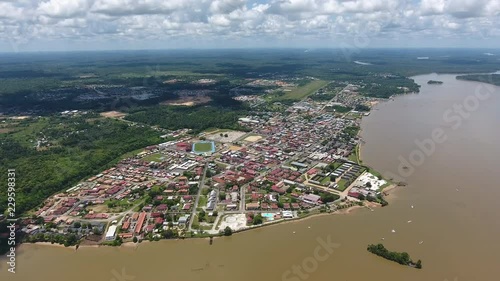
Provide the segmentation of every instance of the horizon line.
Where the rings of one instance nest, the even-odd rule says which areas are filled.
[[[435,50],[495,50],[500,51],[500,47],[495,48],[487,47],[453,47],[448,47],[366,47],[362,48],[350,47],[347,48],[343,47],[234,47],[194,48],[181,47],[149,49],[104,49],[82,50],[37,50],[14,51],[16,50],[8,51],[0,51],[0,54],[32,54],[55,53],[81,53],[104,52],[136,52],[141,51],[145,52],[156,51],[154,52],[163,51],[213,51],[224,50],[228,51],[233,50],[362,50]]]

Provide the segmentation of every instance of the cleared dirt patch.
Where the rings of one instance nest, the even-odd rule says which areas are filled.
[[[250,136],[248,137],[243,140],[250,142],[255,142],[263,138],[260,136]]]
[[[231,148],[228,148],[232,151],[237,151],[241,149],[243,147],[237,146],[233,146],[235,145],[229,147]]]
[[[107,112],[102,112],[100,115],[107,118],[122,118],[127,115],[126,114],[118,111],[111,111]]]
[[[106,212],[108,211],[108,207],[106,206],[107,205],[102,204],[98,205],[91,206],[87,209],[91,210],[95,213],[101,213]]]
[[[9,119],[16,120],[25,120],[31,118],[30,116],[14,116]]]
[[[245,228],[246,228],[246,215],[244,214],[234,214],[230,215],[226,215],[224,218],[223,216],[219,229],[226,229],[224,228],[229,227],[233,230],[239,230]]]
[[[165,105],[190,106],[207,103],[211,101],[212,100],[210,97],[206,96],[185,96],[174,100],[170,100],[162,102],[161,104]]]
[[[0,134],[7,133],[15,130],[11,128],[0,128]]]
[[[226,143],[230,143],[235,141],[247,133],[243,132],[237,131],[220,131],[222,132],[217,132],[206,136],[207,139],[219,142]]]

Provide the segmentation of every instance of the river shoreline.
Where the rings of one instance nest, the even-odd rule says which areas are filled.
[[[349,215],[357,210],[366,209],[372,210],[372,208],[381,208],[380,204],[369,202],[364,202],[370,206],[364,205],[362,206],[356,205],[343,209],[328,213],[323,213],[313,214],[300,218],[291,219],[278,221],[250,227],[234,231],[233,235],[261,228],[301,222],[311,219],[325,216],[338,215]],[[122,243],[120,246],[114,246],[99,244],[90,245],[80,244],[78,246],[69,246],[67,247],[61,244],[46,242],[22,243],[20,247],[30,244],[38,246],[70,249],[76,251],[80,248],[98,248],[103,247],[134,248],[138,248],[141,243],[158,242],[158,241],[154,241],[144,240],[136,243],[131,241]],[[168,240],[178,241],[188,239],[203,239],[208,240],[212,238],[209,235],[208,237],[197,237],[170,239],[161,239],[159,241]],[[384,192],[393,190],[398,186],[392,185],[383,190]],[[225,235],[213,235],[213,239],[221,238]]]
[[[408,178],[408,188],[385,187],[384,191],[390,194],[384,198],[390,203],[389,209],[362,210],[359,206],[330,213],[316,213],[289,223],[297,224],[251,231],[236,237],[222,238],[209,245],[210,238],[182,242],[175,239],[156,244],[124,243],[122,248],[107,247],[80,251],[65,251],[53,247],[29,245],[21,246],[18,256],[19,273],[14,276],[0,272],[0,279],[25,281],[43,277],[49,280],[60,281],[72,279],[77,281],[117,279],[115,273],[124,272],[141,280],[231,280],[236,277],[242,281],[261,280],[282,280],[285,273],[312,257],[319,238],[330,237],[338,246],[326,261],[318,262],[316,270],[308,274],[308,280],[328,280],[333,274],[340,280],[363,280],[382,275],[388,281],[454,280],[496,280],[500,273],[496,264],[500,257],[500,246],[496,243],[500,230],[498,225],[491,223],[500,210],[495,201],[500,195],[496,173],[498,149],[496,145],[500,140],[500,131],[490,129],[499,123],[500,87],[495,92],[458,130],[447,130],[449,141],[444,145],[436,147],[436,152]],[[459,104],[478,88],[485,86],[478,83],[457,81],[452,75],[431,75],[413,77],[422,87],[422,94],[401,96],[375,107],[376,112],[362,122],[363,143],[359,157],[368,165],[387,173],[398,167],[398,155],[408,156],[415,148],[414,140],[428,137],[434,128],[443,124],[442,113],[455,103]],[[388,248],[405,252],[425,261],[425,268],[419,271],[377,257],[366,250],[366,245],[384,243]],[[429,79],[443,80],[445,84],[441,87],[426,86]],[[157,265],[168,258],[168,268]],[[351,216],[325,216],[347,213]],[[90,266],[80,271],[82,263]],[[303,223],[299,221],[316,218]]]
[[[355,205],[347,208],[334,211],[335,212],[325,213],[311,214],[301,218],[297,218],[277,221],[255,226],[252,226],[238,230],[233,230],[233,234],[249,231],[260,228],[291,223],[301,222],[308,219],[331,215],[347,215],[359,209],[367,208],[373,212],[373,208],[383,207],[379,204],[365,201],[365,205]],[[73,249],[76,251],[80,248],[90,248],[109,247],[109,245],[97,244],[88,245],[82,244],[78,244],[78,246],[71,246],[67,247],[61,244],[46,242],[37,242],[33,243],[25,243],[28,244]],[[197,239],[209,239],[222,237],[224,235],[217,234],[211,236],[168,239],[160,239],[163,240],[174,240]],[[151,242],[155,242],[157,241],[142,240],[139,244],[131,241],[122,243],[119,247],[138,247],[140,243]],[[390,192],[395,190],[398,186],[390,181],[390,185],[386,187],[381,191],[386,196],[390,195]],[[359,165],[363,165],[362,156],[362,146],[360,142],[355,149],[357,149],[357,161]],[[357,136],[361,138],[361,127]],[[372,108],[378,105],[382,102],[378,101]],[[392,97],[383,102],[389,102],[394,96]],[[110,246],[115,247],[117,246]]]

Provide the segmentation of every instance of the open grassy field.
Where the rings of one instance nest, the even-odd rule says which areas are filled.
[[[348,187],[347,182],[346,180],[342,179],[340,179],[338,183],[338,187],[337,190],[342,191],[343,191]]]
[[[360,162],[359,155],[359,145],[357,145],[350,155],[349,154],[348,159],[358,164],[360,164],[361,160]]]
[[[277,97],[274,101],[285,100],[300,100],[312,94],[321,88],[328,84],[328,81],[320,80],[314,80],[303,86],[299,87],[296,88],[289,92],[287,92],[282,96]]]
[[[330,182],[330,177],[328,176],[326,177],[325,177],[321,180],[321,184],[326,185],[328,185]]]
[[[156,154],[152,154],[145,157],[142,159],[145,161],[151,162],[152,161],[157,162],[161,162],[163,157],[163,155],[159,153],[154,153]]]
[[[207,196],[203,195],[200,195],[198,205],[200,207],[205,207],[207,204],[207,200],[208,202]]]
[[[192,219],[193,219],[192,226],[193,229],[198,229],[200,225],[199,222],[198,214],[194,215]]]
[[[128,158],[133,157],[140,153],[141,152],[145,150],[143,148],[139,148],[139,149],[134,150],[126,153],[122,155],[117,158],[117,161]]]
[[[342,162],[334,162],[330,164],[333,164],[333,170],[334,170],[341,166],[342,164]]]

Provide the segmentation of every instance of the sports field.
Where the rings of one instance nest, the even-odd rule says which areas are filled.
[[[193,152],[197,153],[201,153],[214,152],[215,150],[215,146],[213,142],[198,142],[194,144],[193,145]]]

